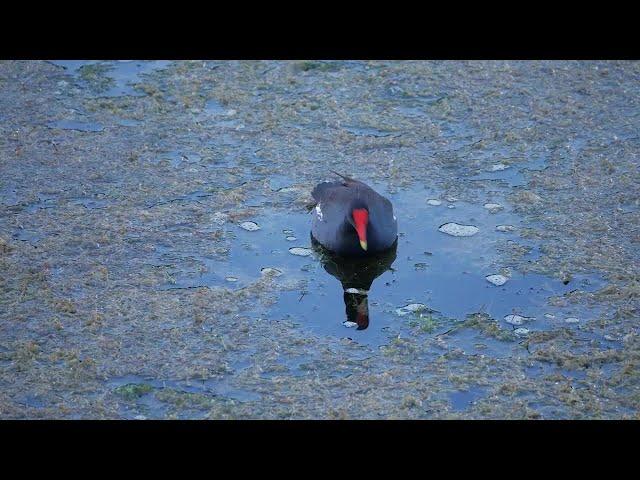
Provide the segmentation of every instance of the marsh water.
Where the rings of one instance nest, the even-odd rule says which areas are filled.
[[[637,64],[584,62],[282,62],[54,61],[5,63],[0,67],[5,138],[0,189],[4,324],[1,351],[3,417],[126,418],[522,418],[626,417],[637,415],[637,236],[637,183],[623,180],[637,171],[637,116],[626,89],[638,75]],[[355,263],[332,255],[311,243],[311,190],[317,182],[335,179],[330,169],[355,176],[392,200],[399,227],[398,244],[388,254]],[[476,227],[470,236],[455,236],[440,230],[449,223]],[[606,90],[612,101],[602,105],[580,88]],[[18,77],[26,79],[26,96],[17,96]],[[607,131],[584,128],[607,118]],[[569,109],[551,108],[559,97]]]
[[[541,274],[512,272],[506,284],[496,287],[485,278],[511,266],[501,262],[496,246],[499,240],[518,242],[517,233],[496,231],[498,225],[520,225],[520,219],[506,211],[491,214],[481,205],[471,205],[464,202],[445,202],[439,206],[429,206],[425,200],[438,196],[424,189],[402,190],[389,194],[383,185],[372,185],[391,199],[400,222],[398,242],[393,262],[376,277],[368,290],[370,325],[365,331],[352,331],[343,324],[348,320],[343,296],[345,289],[359,285],[344,284],[338,274],[327,272],[326,263],[334,264],[337,270],[349,263],[348,259],[326,258],[326,254],[313,248],[310,236],[310,213],[302,212],[284,217],[265,208],[255,220],[261,229],[249,232],[239,228],[234,229],[235,243],[224,262],[189,256],[189,260],[195,268],[175,267],[182,272],[164,288],[192,288],[212,286],[231,288],[241,288],[259,279],[264,269],[272,268],[288,278],[301,281],[303,287],[280,294],[275,305],[267,311],[258,313],[267,318],[287,318],[313,332],[351,338],[355,341],[377,346],[387,343],[390,337],[408,333],[406,317],[430,325],[425,327],[439,333],[449,330],[455,323],[464,321],[468,315],[482,311],[499,320],[514,313],[530,319],[526,327],[533,329],[547,329],[552,314],[555,323],[566,318],[594,315],[593,309],[566,308],[547,306],[548,297],[562,295],[573,290],[595,291],[604,284],[598,275],[579,275],[567,283]],[[472,237],[456,237],[440,232],[437,227],[452,221],[477,226],[481,231]],[[529,242],[519,242],[529,250],[528,257],[535,258],[537,245]],[[296,247],[310,249],[309,256],[292,255],[289,250]],[[412,304],[424,306],[418,311],[403,312],[402,308]],[[375,257],[360,267],[386,263]],[[505,322],[505,328],[513,328]]]

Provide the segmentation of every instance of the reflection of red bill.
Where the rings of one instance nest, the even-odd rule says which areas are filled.
[[[357,311],[356,322],[359,328],[359,329],[363,329],[367,328],[369,324],[368,305],[367,297],[364,297],[360,302],[357,307]]]
[[[367,313],[358,313],[357,315],[356,322],[358,326],[360,329],[364,329],[368,327],[369,322],[369,318]]]

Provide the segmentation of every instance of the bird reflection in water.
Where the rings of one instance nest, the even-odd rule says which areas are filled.
[[[397,241],[387,250],[375,255],[364,257],[341,257],[329,251],[316,241],[312,235],[311,240],[314,250],[318,253],[325,270],[341,282],[344,292],[344,301],[346,310],[347,322],[354,322],[357,326],[357,330],[364,330],[369,326],[368,293],[374,280],[388,270],[392,270],[391,266],[396,259]]]

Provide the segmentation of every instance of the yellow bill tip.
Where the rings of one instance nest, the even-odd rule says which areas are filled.
[[[367,249],[367,242],[365,241],[360,241],[360,245],[362,249],[366,251]]]

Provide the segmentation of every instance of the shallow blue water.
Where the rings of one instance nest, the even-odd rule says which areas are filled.
[[[165,68],[172,62],[163,60],[145,61],[128,60],[120,61],[102,61],[80,60],[56,60],[49,63],[65,68],[70,74],[77,78],[79,77],[79,70],[84,66],[97,64],[107,66],[108,68],[104,75],[113,81],[112,86],[100,94],[101,97],[140,96],[144,96],[144,93],[135,89],[134,84],[142,81],[141,75],[147,74],[159,69]]]
[[[554,314],[558,323],[568,316],[583,317],[587,312],[548,306],[548,298],[579,288],[587,291],[594,290],[604,283],[598,276],[576,276],[566,286],[562,281],[537,274],[523,274],[513,270],[505,286],[495,286],[486,280],[487,275],[496,274],[505,265],[496,247],[506,239],[530,247],[529,259],[539,256],[538,244],[518,238],[517,232],[497,232],[495,226],[507,224],[519,228],[520,220],[502,199],[496,198],[507,208],[492,214],[483,206],[457,201],[434,207],[427,204],[426,199],[438,197],[437,192],[418,187],[388,193],[384,185],[374,185],[378,190],[390,197],[399,221],[399,237],[396,258],[390,270],[383,273],[374,281],[368,295],[370,325],[364,331],[342,325],[347,318],[343,287],[338,279],[327,273],[317,252],[305,257],[292,255],[288,250],[292,247],[310,248],[311,212],[286,213],[267,207],[255,218],[247,218],[261,226],[258,231],[246,231],[233,223],[225,226],[235,237],[227,261],[199,256],[195,253],[187,255],[199,268],[191,268],[191,273],[178,273],[174,281],[162,288],[226,287],[235,289],[245,287],[260,278],[262,268],[274,268],[283,273],[276,280],[303,280],[304,287],[279,293],[277,303],[267,311],[256,311],[257,315],[267,319],[289,319],[313,332],[348,338],[372,345],[386,344],[391,336],[404,332],[412,316],[399,316],[396,310],[408,304],[417,303],[426,305],[439,318],[450,319],[436,328],[436,333],[449,329],[452,322],[463,321],[468,314],[485,312],[501,323],[504,328],[515,328],[503,321],[506,315],[515,314],[534,318],[522,327],[534,330],[547,329],[550,325],[544,314]],[[438,226],[448,222],[473,225],[479,227],[479,233],[471,237],[454,237],[438,231]],[[283,178],[274,180],[274,188],[285,186],[287,181]],[[171,249],[159,246],[158,254],[171,256]]]

